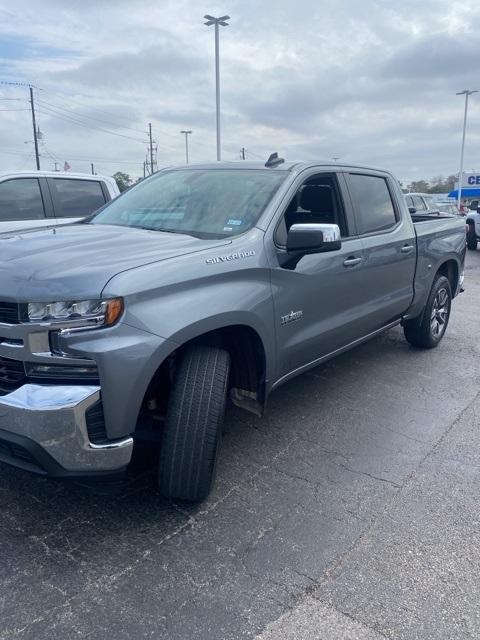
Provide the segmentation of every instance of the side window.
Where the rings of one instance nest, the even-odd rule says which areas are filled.
[[[54,178],[48,182],[55,192],[52,195],[54,199],[56,217],[85,217],[106,203],[100,181],[78,180],[63,178]]]
[[[275,237],[275,242],[283,247],[286,243],[286,238],[288,231],[293,224],[336,224],[340,227],[342,237],[347,237],[348,235],[342,203],[335,175],[320,174],[310,178],[301,185],[288,205],[283,218],[277,229]]]
[[[406,196],[406,201],[407,207],[414,207],[415,205],[413,203],[413,198],[410,196]]]
[[[385,178],[376,176],[357,174],[349,174],[349,184],[357,218],[357,226],[359,234],[371,233],[388,230],[396,224],[397,218],[388,186]]]
[[[16,178],[0,183],[0,221],[13,220],[28,220],[43,219],[45,216],[44,206],[38,179],[34,178]]]
[[[422,197],[418,196],[413,196],[414,205],[418,212],[419,211],[423,211],[427,210],[427,208],[424,201]]]

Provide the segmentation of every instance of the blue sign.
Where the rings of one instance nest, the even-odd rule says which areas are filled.
[[[467,181],[469,185],[480,185],[480,175],[469,175]]]

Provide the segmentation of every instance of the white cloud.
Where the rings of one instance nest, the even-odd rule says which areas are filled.
[[[0,0],[0,78],[29,82],[42,89],[37,91],[40,127],[44,131],[46,150],[63,162],[67,158],[75,170],[88,170],[91,158],[99,171],[111,173],[120,168],[138,176],[145,156],[144,133],[150,120],[159,146],[159,164],[183,162],[183,128],[194,129],[190,141],[191,161],[215,159],[213,29],[203,26],[203,13],[230,13],[231,25],[221,30],[222,68],[222,114],[224,159],[237,159],[240,146],[263,158],[276,149],[286,158],[309,159],[337,156],[392,168],[403,180],[456,172],[458,161],[463,101],[454,92],[475,85],[480,45],[476,36],[480,22],[480,8],[477,2],[365,0],[347,0],[254,2],[250,0],[215,1],[203,7],[193,0],[139,1],[86,0],[77,4],[46,0],[40,6],[33,0],[19,0],[14,11]],[[28,103],[0,100],[0,169],[29,164],[31,129],[28,111],[3,111],[8,108],[28,108]],[[480,110],[474,97],[470,114],[466,167],[475,166],[479,138]],[[1,96],[26,98],[26,89],[0,87]],[[79,121],[138,139],[133,140],[80,126]],[[51,159],[44,150],[43,165],[52,167]]]

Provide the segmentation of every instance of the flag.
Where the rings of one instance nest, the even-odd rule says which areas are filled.
[[[64,170],[65,172],[70,170],[71,168],[71,167],[67,161],[65,161],[64,164]]]

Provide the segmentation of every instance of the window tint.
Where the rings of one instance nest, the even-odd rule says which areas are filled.
[[[427,210],[427,208],[424,201],[422,197],[418,196],[413,196],[413,200],[415,208],[419,211],[423,211]]]
[[[357,216],[357,226],[360,234],[369,233],[386,230],[395,225],[396,221],[396,217],[394,208],[386,180],[381,177],[371,176],[356,174],[350,174],[350,185],[351,193]]]
[[[278,227],[275,240],[279,245],[284,246],[286,242],[287,231],[294,224],[306,223],[317,224],[337,224],[340,229],[342,238],[348,236],[343,209],[336,181],[333,175],[318,175],[310,178],[300,187],[290,202],[285,212],[284,218]]]
[[[11,220],[19,220],[42,219],[45,217],[43,202],[38,179],[34,178],[17,178],[0,183],[0,221]]]
[[[55,178],[48,183],[53,186],[55,193],[53,194],[56,205],[55,212],[57,217],[84,217],[90,214],[105,204],[105,199],[100,182],[96,181],[65,179],[59,179]]]

